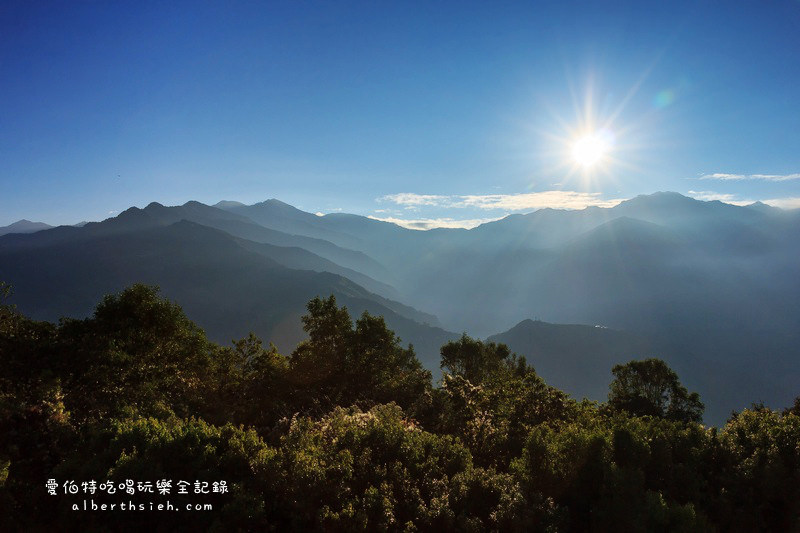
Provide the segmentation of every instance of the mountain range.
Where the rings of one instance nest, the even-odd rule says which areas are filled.
[[[53,227],[43,222],[34,222],[24,219],[23,219],[6,226],[0,227],[0,236],[12,233],[32,233]]]
[[[215,339],[224,343],[253,331],[288,353],[303,336],[299,319],[309,298],[332,294],[356,316],[365,310],[382,316],[404,341],[413,343],[424,365],[437,371],[439,346],[463,332],[505,343],[529,360],[547,381],[579,397],[604,400],[612,366],[637,357],[656,356],[664,358],[707,403],[707,420],[716,424],[754,399],[778,406],[787,405],[800,391],[800,214],[759,204],[740,206],[691,199],[675,193],[657,193],[627,200],[612,208],[592,207],[576,211],[544,209],[487,223],[471,230],[451,229],[416,231],[366,217],[339,213],[317,216],[274,199],[252,205],[224,201],[212,206],[192,202],[170,208],[154,202],[142,209],[133,207],[103,222],[19,232],[31,223],[0,237],[0,278],[14,286],[13,302],[34,318],[55,320],[62,316],[87,316],[101,296],[137,282],[157,284]]]

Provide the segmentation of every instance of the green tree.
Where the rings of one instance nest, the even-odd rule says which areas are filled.
[[[458,436],[469,448],[477,465],[506,469],[511,460],[519,455],[529,432],[535,426],[560,422],[572,418],[578,409],[577,404],[564,393],[548,385],[530,369],[526,374],[521,376],[505,373],[497,374],[476,386],[462,376],[445,374],[440,388],[437,392],[433,420],[426,420],[427,425],[441,433]]]
[[[326,299],[316,298],[307,304],[308,313],[302,317],[303,327],[310,337],[297,346],[290,359],[290,378],[298,388],[298,396],[305,396],[305,405],[316,405],[323,413],[336,405],[347,406],[357,402],[366,406],[394,401],[404,408],[409,408],[424,397],[430,389],[430,372],[424,369],[416,357],[412,347],[403,348],[394,332],[388,329],[383,318],[364,312],[354,326],[345,307],[339,308],[333,295]]]
[[[6,334],[7,330],[10,326],[14,313],[14,307],[5,301],[10,297],[12,291],[10,285],[3,281],[0,281],[0,334]]]
[[[612,372],[615,378],[610,385],[609,406],[614,410],[627,412],[635,416],[653,416],[687,422],[701,422],[704,406],[696,392],[690,393],[680,383],[677,374],[663,361],[654,357],[640,361],[632,361],[623,365],[614,365]]]
[[[289,430],[280,442],[279,466],[273,474],[278,494],[275,509],[282,530],[311,531],[428,531],[436,529],[451,531],[515,530],[527,508],[515,481],[509,475],[474,467],[468,450],[455,438],[427,433],[407,419],[397,405],[378,405],[367,411],[337,408],[318,421],[302,417],[294,419]]]
[[[288,380],[289,363],[288,358],[280,354],[274,345],[264,348],[262,341],[251,332],[247,337],[234,342],[232,347],[218,347],[214,352],[208,377],[205,381],[206,391],[202,413],[205,419],[217,424],[229,422],[255,427],[260,431],[265,432],[283,416],[291,415],[293,404],[293,390]]]
[[[156,287],[136,284],[116,295],[106,296],[96,309],[93,317],[85,320],[64,320],[58,332],[58,365],[65,378],[65,388],[71,392],[65,400],[68,408],[77,418],[97,420],[134,410],[144,415],[160,415],[172,411],[184,416],[196,411],[202,399],[202,390],[210,369],[213,345],[207,341],[204,332],[185,316],[180,306],[160,297]]]
[[[53,370],[53,362],[57,352],[57,329],[53,324],[31,320],[23,315],[12,305],[4,302],[11,292],[9,286],[0,281],[0,530],[20,530],[20,526],[14,522],[14,516],[39,515],[49,512],[47,502],[42,502],[36,486],[75,444],[76,433],[64,404],[64,393],[61,377]]]
[[[711,529],[705,514],[698,506],[703,503],[703,491],[707,491],[702,451],[708,446],[709,436],[700,426],[657,418],[630,417],[623,413],[608,414],[585,405],[579,416],[569,423],[533,427],[519,458],[512,463],[512,470],[520,481],[528,501],[551,500],[559,511],[554,515],[560,517],[556,530],[561,531],[627,531],[644,533],[650,531],[707,531]]]
[[[783,412],[784,415],[793,414],[800,417],[800,395],[794,399],[792,406],[786,408]]]
[[[488,343],[469,337],[465,332],[458,341],[451,341],[441,347],[441,368],[446,372],[453,375],[462,377],[474,384],[479,384],[493,375],[502,372],[524,374],[529,368],[524,357],[519,357],[512,353],[505,344]]]
[[[723,487],[718,517],[721,529],[732,531],[800,531],[800,416],[790,412],[782,414],[762,406],[754,406],[734,415],[723,428],[719,440],[727,461],[718,477]]]
[[[58,480],[89,480],[123,482],[127,479],[153,482],[153,493],[122,494],[122,490],[111,496],[99,491],[91,496],[98,504],[128,502],[147,505],[151,502],[165,503],[168,499],[176,509],[185,510],[186,504],[212,504],[213,512],[116,512],[101,514],[72,512],[67,504],[78,502],[84,497],[69,499],[68,495],[57,506],[49,499],[50,515],[56,510],[61,514],[51,517],[50,530],[101,531],[115,530],[140,531],[154,528],[161,531],[261,531],[270,529],[267,520],[267,507],[273,500],[267,490],[274,475],[276,451],[265,444],[255,431],[238,428],[230,424],[215,426],[195,418],[183,419],[169,417],[164,419],[146,418],[114,419],[108,426],[88,433],[83,444],[52,472],[52,477]],[[207,482],[208,494],[195,494],[191,487],[187,496],[178,493],[178,480]],[[163,479],[173,481],[169,496],[159,497],[155,482]],[[224,481],[228,491],[223,493],[213,493],[213,483]]]
[[[318,395],[335,396],[341,384],[340,373],[346,366],[349,348],[348,343],[352,334],[352,321],[346,308],[337,306],[335,298],[332,294],[328,299],[315,298],[307,304],[307,314],[302,317],[303,328],[309,338],[298,345],[292,354],[290,362],[293,378],[298,385],[312,388]]]

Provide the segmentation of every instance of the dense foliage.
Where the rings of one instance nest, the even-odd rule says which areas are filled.
[[[791,531],[800,529],[800,401],[780,413],[758,405],[733,415],[721,430],[700,424],[703,407],[697,394],[687,392],[671,369],[660,360],[634,361],[614,367],[608,403],[579,402],[545,383],[526,361],[501,344],[485,343],[467,336],[441,347],[443,378],[436,388],[410,347],[404,347],[380,317],[364,314],[354,322],[333,298],[312,300],[302,322],[309,337],[287,358],[252,335],[225,348],[210,342],[176,305],[160,298],[155,288],[138,285],[102,300],[91,318],[50,324],[30,320],[8,305],[0,305],[0,530],[104,531],[110,529],[136,530],[413,531]],[[82,482],[117,483],[188,480],[227,490],[183,494],[86,492]],[[212,510],[192,512],[82,510],[86,500],[93,504],[169,502],[180,510],[187,505],[211,504]],[[63,493],[69,481],[81,486],[75,493]],[[55,495],[48,494],[46,482],[56,480]],[[0,284],[0,298],[9,290]]]

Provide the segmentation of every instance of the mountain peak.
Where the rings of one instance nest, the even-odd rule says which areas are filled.
[[[744,206],[748,209],[754,210],[763,213],[768,214],[772,214],[781,213],[783,210],[779,208],[766,204],[760,201],[755,202]]]
[[[49,229],[53,227],[48,224],[40,222],[33,222],[26,219],[22,219],[4,227],[0,227],[0,236],[9,233],[32,233],[46,229]]]
[[[237,201],[222,200],[212,206],[221,209],[227,209],[239,207],[243,207],[246,205],[242,203]]]
[[[263,205],[267,205],[273,207],[277,207],[286,209],[286,208],[294,210],[298,210],[294,206],[274,198],[272,198],[260,203]]]
[[[660,191],[650,194],[646,194],[640,195],[620,203],[619,206],[628,205],[646,205],[655,206],[686,205],[699,203],[699,201],[676,192],[668,191]]]
[[[301,217],[305,220],[317,219],[318,218],[315,214],[308,213],[289,204],[274,198],[272,198],[252,205],[248,208],[268,212],[280,216]]]
[[[712,217],[724,213],[730,213],[741,208],[726,203],[702,201],[673,192],[659,192],[649,195],[641,195],[623,202],[612,208],[610,212],[616,215],[624,215],[661,224],[678,220],[686,221],[695,217]]]

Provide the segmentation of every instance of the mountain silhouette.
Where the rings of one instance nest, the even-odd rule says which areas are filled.
[[[287,353],[304,337],[299,318],[305,311],[304,305],[313,297],[332,294],[356,316],[365,311],[382,316],[404,341],[417,347],[421,359],[430,365],[436,365],[439,346],[456,335],[430,325],[436,318],[377,295],[344,277],[332,273],[290,268],[280,262],[306,261],[311,252],[286,249],[243,240],[222,231],[184,220],[172,224],[112,233],[107,230],[73,240],[62,237],[48,245],[22,246],[16,241],[10,246],[0,239],[0,278],[14,285],[13,302],[36,319],[55,320],[63,316],[86,317],[101,297],[137,282],[158,285],[166,296],[180,303],[191,318],[204,328],[212,339],[226,343],[253,331],[276,344]],[[142,211],[134,211],[122,218],[134,217],[137,226],[142,220]]]
[[[0,227],[0,235],[19,233],[23,234],[32,233],[53,227],[43,222],[34,222],[24,219],[22,219],[7,226]]]
[[[570,391],[575,397],[603,401],[607,399],[608,385],[612,378],[611,370],[614,365],[624,361],[649,357],[657,350],[649,340],[629,333],[598,326],[563,324],[552,324],[536,320],[526,319],[507,331],[489,337],[486,341],[506,344],[514,352],[525,355],[527,360],[545,380],[548,384]]]
[[[527,318],[538,317],[549,323],[599,325],[646,342],[653,355],[665,359],[707,403],[707,419],[718,422],[757,398],[770,405],[786,405],[796,396],[800,373],[800,213],[760,205],[740,206],[695,200],[676,193],[663,192],[635,197],[612,208],[592,207],[580,210],[541,209],[527,214],[514,215],[470,229],[411,230],[363,216],[340,213],[317,216],[274,199],[249,206],[223,201],[214,207],[195,202],[169,208],[155,202],[142,209],[133,207],[103,222],[0,237],[0,278],[15,285],[15,295],[22,310],[43,318],[87,313],[97,298],[130,282],[141,281],[160,284],[214,335],[237,336],[254,327],[267,338],[288,345],[300,338],[299,319],[306,298],[333,293],[349,302],[352,311],[379,310],[406,341],[413,341],[433,371],[437,368],[438,343],[462,331],[481,338],[509,329]],[[563,375],[541,366],[559,380],[579,366],[578,349],[565,344],[563,355],[542,354],[571,368]],[[596,361],[612,362],[595,331],[596,353],[586,350],[583,375],[599,372]],[[599,399],[599,382],[588,383],[563,381],[566,391]],[[636,342],[621,343],[616,363],[634,356]],[[186,280],[201,268],[215,274],[188,287]],[[180,243],[179,230],[191,236],[197,244],[190,248]]]
[[[800,215],[793,211],[734,206],[716,201],[704,202],[666,191],[629,199],[612,208],[592,207],[580,210],[541,209],[528,214],[515,215],[468,230],[414,231],[356,215],[332,214],[321,216],[293,212],[281,221],[279,208],[263,223],[315,237],[326,235],[374,258],[391,271],[393,284],[409,304],[436,315],[446,329],[484,336],[508,329],[525,317],[537,316],[554,323],[600,324],[649,339],[675,369],[688,369],[698,380],[690,384],[708,397],[708,417],[720,421],[733,409],[746,407],[754,396],[777,405],[788,404],[797,393],[795,382],[800,381],[800,278]],[[758,360],[759,376],[753,379],[749,365]],[[695,368],[709,368],[708,376],[698,376]]]

